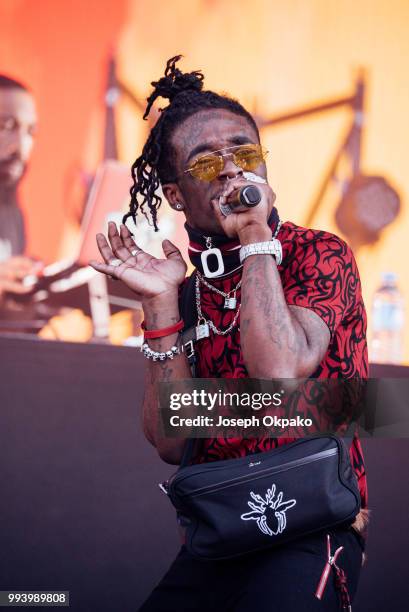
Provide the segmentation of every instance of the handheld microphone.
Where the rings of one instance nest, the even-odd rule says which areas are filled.
[[[255,206],[258,205],[261,200],[261,194],[258,188],[253,185],[246,185],[234,194],[233,198],[228,200],[225,205],[219,205],[221,211],[226,217],[233,212],[246,210]]]

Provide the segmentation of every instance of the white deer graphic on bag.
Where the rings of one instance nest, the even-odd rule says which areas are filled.
[[[259,528],[264,534],[271,536],[279,534],[283,532],[286,526],[286,511],[297,503],[295,499],[283,501],[283,494],[281,491],[274,500],[277,485],[273,484],[267,491],[265,499],[251,491],[250,495],[254,501],[247,502],[252,511],[241,515],[241,520],[256,520]],[[276,527],[275,531],[272,527],[272,521],[274,521]]]

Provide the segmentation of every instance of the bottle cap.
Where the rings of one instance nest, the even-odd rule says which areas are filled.
[[[394,272],[388,271],[390,272],[383,272],[381,276],[382,282],[383,284],[387,285],[391,285],[396,284],[398,277],[398,275]]]

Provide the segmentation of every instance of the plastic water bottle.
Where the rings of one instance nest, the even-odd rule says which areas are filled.
[[[381,363],[398,364],[403,361],[403,340],[404,318],[404,303],[403,298],[397,286],[397,275],[392,272],[386,272],[382,274],[382,281],[380,286],[374,295],[372,309],[372,327],[373,329],[371,347],[370,360],[375,363]]]

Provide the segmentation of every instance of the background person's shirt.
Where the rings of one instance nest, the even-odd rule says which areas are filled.
[[[2,203],[0,206],[0,263],[15,255],[20,255],[24,253],[26,245],[25,228],[23,215],[21,209],[15,204],[10,204]]]
[[[343,240],[330,233],[302,228],[290,222],[282,224],[278,237],[283,247],[283,263],[278,267],[287,304],[312,309],[327,324],[330,334],[330,342],[325,356],[313,374],[312,378],[368,378],[368,361],[366,337],[366,314],[361,292],[359,273],[351,250]],[[223,336],[213,334],[197,343],[196,350],[198,355],[197,376],[203,378],[239,378],[248,377],[241,350],[239,325],[230,334]],[[203,440],[195,463],[232,458],[269,450],[292,441],[294,438],[215,438]],[[220,329],[226,329],[233,320],[235,311],[223,309],[224,298],[201,284],[201,303],[203,313]],[[367,507],[367,486],[363,455],[359,438],[355,436],[350,452],[352,464],[358,480],[362,507]],[[211,279],[211,284],[227,293],[236,286],[241,276],[241,270],[222,280]],[[240,299],[240,289],[236,295]]]

